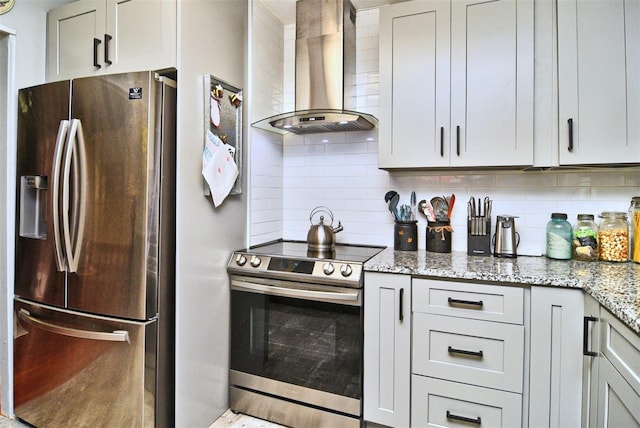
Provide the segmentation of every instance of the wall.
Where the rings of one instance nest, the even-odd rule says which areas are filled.
[[[9,12],[0,16],[0,24],[10,27],[16,32],[16,89],[44,83],[45,79],[46,53],[46,17],[47,11],[65,3],[69,3],[72,0],[18,0]]]
[[[0,119],[4,124],[0,130],[0,171],[3,171],[3,181],[7,185],[0,185],[0,206],[6,208],[0,210],[0,337],[7,338],[12,337],[13,305],[13,289],[14,275],[12,266],[14,261],[13,241],[15,216],[13,211],[15,196],[15,163],[16,131],[15,116],[17,112],[16,99],[8,95],[15,91],[14,83],[15,79],[15,35],[10,28],[0,25]],[[13,399],[11,384],[13,379],[12,366],[13,343],[9,340],[1,340],[0,355],[1,402],[0,406],[3,414],[12,415]]]
[[[309,227],[309,213],[315,206],[324,205],[332,210],[336,221],[341,220],[345,230],[337,235],[337,242],[393,246],[393,220],[384,200],[386,191],[395,190],[401,194],[401,203],[409,203],[410,191],[416,191],[418,200],[455,193],[457,201],[452,218],[454,251],[466,251],[466,204],[470,197],[490,196],[493,201],[494,224],[496,214],[517,215],[516,226],[521,236],[520,254],[542,255],[545,247],[545,228],[551,212],[566,212],[573,224],[578,213],[598,213],[609,210],[626,212],[631,196],[640,194],[640,168],[581,169],[540,171],[469,171],[452,169],[442,172],[389,172],[377,169],[377,131],[300,136],[288,134],[284,139],[283,188],[284,239],[304,240]],[[357,55],[358,109],[377,115],[378,99],[378,9],[358,10],[357,25]],[[552,112],[552,98],[545,93],[543,99],[550,107],[537,108],[537,144],[552,144],[554,128],[547,123],[551,115],[542,116],[540,112]],[[553,77],[548,71],[552,65],[536,60],[537,76],[543,75],[549,85]],[[425,248],[426,219],[419,216],[419,248]],[[293,79],[292,75],[284,75],[285,82]],[[551,12],[540,7],[538,13]]]
[[[227,0],[179,0],[178,5],[178,116],[177,199],[176,298],[176,427],[207,427],[228,408],[229,332],[229,316],[230,296],[226,266],[232,250],[242,247],[246,243],[247,191],[239,196],[229,196],[217,209],[203,193],[203,179],[201,171],[204,136],[204,74],[210,74],[239,88],[245,88],[247,51],[247,1]],[[246,141],[244,155],[249,152],[250,141]],[[242,186],[246,190],[246,174]]]
[[[289,110],[293,106],[284,104],[285,99],[293,100],[291,84],[283,80],[285,60],[285,29],[276,16],[259,0],[251,2],[250,50],[249,79],[250,88],[247,92],[249,99],[249,123]],[[248,131],[251,142],[251,150],[249,154],[250,180],[251,231],[249,245],[271,241],[282,237],[283,223],[283,140],[281,135],[250,127]]]

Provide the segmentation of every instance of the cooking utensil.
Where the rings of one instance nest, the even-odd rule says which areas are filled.
[[[388,191],[385,195],[385,202],[387,202],[387,203],[391,200],[394,195],[398,195],[399,194],[395,191]]]
[[[412,218],[410,219],[413,220],[415,219],[416,209],[416,195],[415,191],[412,191],[411,194],[410,198],[411,214]]]
[[[431,199],[431,205],[432,205],[436,220],[447,220],[448,208],[447,203],[445,198],[437,196]]]
[[[391,200],[389,202],[389,208],[390,212],[394,215],[395,220],[399,220],[399,215],[397,207],[399,202],[399,194],[396,193],[396,194],[392,196]]]
[[[399,201],[399,194],[394,191],[390,191],[385,194],[385,202],[388,202],[388,208],[394,217],[396,221],[399,219],[399,215],[397,210],[397,206]]]
[[[456,199],[455,194],[452,194],[449,200],[448,201],[448,218],[451,219]]]

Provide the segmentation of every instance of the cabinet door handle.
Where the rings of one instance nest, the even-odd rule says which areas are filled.
[[[481,425],[481,417],[474,418],[470,418],[463,416],[461,416],[454,414],[447,410],[446,415],[447,419],[451,419],[469,423],[479,425]]]
[[[109,43],[112,39],[112,35],[111,37],[110,35],[105,33],[105,42],[104,51],[105,63],[111,66],[112,62],[109,58]]]
[[[588,356],[597,356],[599,353],[592,351],[589,350],[588,337],[589,339],[589,322],[596,322],[597,318],[590,316],[585,316],[583,320],[583,355]]]
[[[483,307],[483,301],[473,301],[456,299],[449,297],[448,300],[449,305],[468,305],[477,307],[473,309],[479,309]]]
[[[471,351],[459,349],[454,348],[450,346],[448,346],[448,352],[451,353],[461,354],[463,355],[477,357],[482,358],[483,356],[483,352],[482,350],[478,351]]]
[[[441,127],[440,130],[440,154],[442,158],[444,155],[444,127]]]
[[[101,40],[97,38],[94,38],[93,43],[93,65],[98,69],[102,68],[101,67],[101,66],[98,62],[98,57],[97,59],[98,53],[98,47],[101,43]]]
[[[403,322],[404,317],[403,313],[403,309],[404,303],[403,305],[404,295],[404,288],[401,288],[399,291],[399,321],[402,322]]]
[[[460,126],[457,126],[456,129],[456,150],[457,156],[460,156]]]
[[[569,118],[567,122],[568,122],[568,128],[569,138],[568,151],[571,152],[572,152],[574,147],[573,140],[573,119],[571,118]]]

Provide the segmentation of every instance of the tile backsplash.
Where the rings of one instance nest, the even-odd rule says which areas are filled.
[[[377,169],[377,139],[375,133],[358,132],[331,135],[332,142],[325,142],[326,136],[298,136],[286,139],[284,147],[284,215],[284,238],[305,240],[309,224],[309,213],[316,205],[328,206],[333,212],[336,224],[339,219],[345,229],[337,235],[337,242],[393,246],[393,219],[384,200],[385,192],[395,189],[401,196],[400,203],[408,204],[411,191],[415,191],[419,200],[455,193],[456,201],[452,217],[453,236],[452,251],[467,251],[466,232],[467,200],[487,196],[493,200],[493,228],[496,215],[507,214],[517,216],[516,229],[522,237],[517,254],[530,255],[544,254],[546,225],[552,212],[566,212],[572,225],[579,213],[599,214],[604,211],[627,211],[632,196],[640,194],[640,168],[585,169],[534,171],[481,171],[451,170],[435,172],[420,171],[402,172],[389,172]],[[419,227],[418,248],[425,249],[426,219],[418,213]]]
[[[390,172],[378,169],[377,131],[282,136],[252,129],[250,156],[250,245],[278,238],[305,240],[310,223],[309,216],[314,207],[324,205],[333,211],[335,226],[339,220],[345,229],[337,235],[337,242],[393,246],[393,219],[384,200],[386,191],[395,190],[401,195],[400,203],[409,203],[410,191],[416,191],[418,200],[455,193],[456,203],[452,217],[453,235],[452,251],[466,251],[466,204],[470,197],[490,197],[493,201],[493,224],[495,229],[495,215],[506,214],[517,216],[516,229],[522,237],[517,254],[538,255],[544,254],[546,225],[552,212],[565,212],[573,224],[578,213],[598,214],[603,211],[627,211],[632,196],[640,194],[640,168],[556,169],[540,171],[482,171],[456,170]],[[276,46],[276,54],[261,55],[263,63],[254,62],[252,79],[254,92],[261,92],[262,107],[273,88],[283,89],[273,99],[274,109],[292,109],[293,42],[295,33],[289,25],[282,30],[260,31],[260,46]],[[378,111],[378,9],[358,10],[357,25],[357,109],[376,115]],[[425,249],[426,219],[419,214],[418,248]],[[281,70],[284,76],[281,80],[271,72],[267,78],[275,80],[267,85],[262,69]],[[254,8],[254,14],[269,14],[268,8]],[[263,118],[255,111],[252,120]]]

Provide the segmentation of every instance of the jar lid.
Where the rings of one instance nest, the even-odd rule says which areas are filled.
[[[561,219],[566,220],[567,218],[567,214],[565,213],[552,213],[551,216],[552,219]]]
[[[578,214],[577,217],[578,220],[594,220],[594,215],[592,214]]]
[[[626,221],[627,216],[625,212],[603,212],[598,216],[601,218],[625,219]]]

